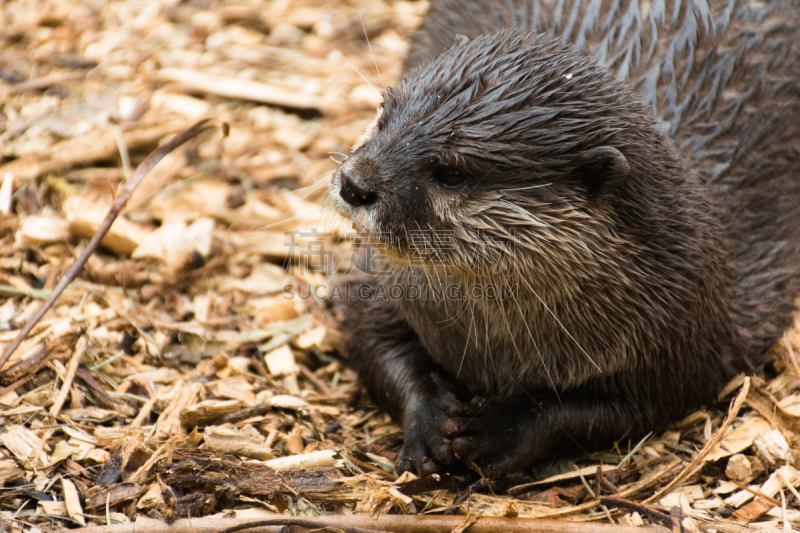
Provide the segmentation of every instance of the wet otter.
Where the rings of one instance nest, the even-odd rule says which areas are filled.
[[[396,466],[425,475],[470,460],[489,476],[501,476],[546,457],[605,446],[621,438],[635,438],[710,401],[735,373],[749,370],[790,324],[800,278],[800,1],[758,3],[734,1],[631,2],[588,0],[566,2],[433,0],[430,12],[412,41],[407,74],[387,92],[377,120],[331,180],[334,207],[381,246],[390,267],[370,280],[374,296],[346,302],[342,326],[349,355],[374,398],[402,422],[406,440]],[[389,297],[393,288],[425,288],[430,297]],[[486,297],[487,286],[503,297]]]

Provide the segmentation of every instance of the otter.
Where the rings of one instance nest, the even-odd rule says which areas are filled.
[[[404,77],[386,91],[377,118],[332,178],[330,196],[335,211],[351,219],[384,260],[372,276],[346,276],[339,284],[367,283],[371,292],[340,301],[345,349],[372,397],[403,425],[404,439],[396,468],[423,475],[470,466],[490,477],[504,476],[547,458],[602,448],[624,438],[638,438],[712,401],[732,376],[753,369],[791,324],[800,287],[800,1],[759,3],[743,1],[505,0],[432,0],[429,13],[412,39]]]

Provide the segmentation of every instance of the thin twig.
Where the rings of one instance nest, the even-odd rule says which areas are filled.
[[[612,497],[601,497],[599,501],[606,506],[621,508],[631,512],[635,512],[644,515],[668,528],[673,529],[674,525],[674,520],[671,515],[649,505],[641,504],[620,498]]]
[[[56,420],[59,415],[62,407],[69,393],[80,363],[80,361],[87,348],[88,342],[86,336],[82,336],[77,343],[73,354],[68,364],[62,386],[56,399],[50,410],[50,417]]]
[[[767,502],[776,507],[780,507],[780,502],[759,490],[745,485],[735,480],[729,480],[733,483],[739,488],[754,495],[763,499]],[[777,474],[780,476],[780,473]]]
[[[39,90],[46,89],[54,85],[60,84],[65,82],[84,79],[86,76],[86,72],[74,72],[65,74],[58,74],[23,82],[12,86],[7,89],[7,95],[13,95],[25,92],[31,90]]]
[[[131,423],[128,427],[128,429],[138,429],[150,415],[155,404],[157,400],[157,398],[154,394],[141,408],[135,419]]]
[[[695,455],[690,464],[680,473],[664,488],[646,500],[645,503],[652,503],[658,501],[668,494],[703,466],[705,457],[722,439],[727,429],[736,417],[749,392],[750,384],[750,377],[745,377],[741,390],[730,407],[727,416],[715,434],[705,445],[701,451]]]
[[[174,137],[167,143],[155,150],[139,165],[129,181],[125,183],[99,228],[83,252],[54,289],[48,298],[21,330],[0,359],[0,371],[7,362],[11,356],[71,282],[77,277],[88,259],[95,250],[131,197],[137,186],[155,165],[168,154],[187,141],[209,128],[208,119],[204,119]]]
[[[789,482],[781,469],[776,469],[776,473],[780,478],[783,482],[786,488],[794,495],[798,502],[800,502],[800,495],[793,485]]]
[[[367,515],[337,515],[298,517],[278,517],[267,519],[223,518],[207,517],[177,520],[171,524],[153,520],[147,520],[109,526],[99,526],[76,529],[73,533],[215,533],[247,530],[251,533],[281,531],[276,526],[297,525],[331,531],[367,531],[374,533],[385,531],[396,533],[448,533],[465,521],[463,516],[432,516],[384,515],[374,517]],[[520,518],[487,517],[481,516],[467,529],[471,533],[610,533],[645,533],[657,531],[651,527],[640,528],[612,525]]]
[[[393,482],[397,480],[397,476],[394,475],[378,467],[360,460],[346,453],[346,451],[339,452],[348,460],[360,468],[367,471],[372,472],[388,480]]]

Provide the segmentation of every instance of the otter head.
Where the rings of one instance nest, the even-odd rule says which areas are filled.
[[[425,65],[408,73],[398,84],[386,91],[384,102],[373,125],[334,175],[330,192],[336,211],[352,219],[357,229],[384,239],[390,260],[401,264],[417,258],[422,245],[426,261],[445,261],[453,272],[467,273],[492,268],[513,258],[515,268],[554,281],[565,272],[591,272],[592,266],[610,260],[631,234],[642,231],[644,207],[663,187],[657,182],[679,159],[640,104],[625,86],[587,57],[543,36],[507,31],[456,44]]]

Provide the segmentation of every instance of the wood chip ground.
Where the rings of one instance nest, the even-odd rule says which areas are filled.
[[[538,465],[487,490],[470,490],[449,476],[415,479],[392,470],[403,433],[371,403],[337,349],[336,317],[325,303],[330,271],[298,268],[319,245],[336,265],[350,258],[350,226],[323,208],[329,176],[373,118],[383,85],[398,80],[409,37],[427,8],[423,2],[276,0],[148,0],[13,0],[0,3],[0,348],[7,346],[68,269],[99,226],[116,193],[138,163],[159,144],[205,116],[229,124],[231,134],[207,133],[170,154],[149,174],[81,274],[27,338],[0,374],[0,531],[36,532],[140,522],[140,531],[160,531],[153,520],[175,521],[173,530],[213,531],[241,519],[303,518],[306,530],[337,524],[345,532],[366,517],[390,531],[409,530],[404,515],[431,515],[428,531],[510,531],[525,518],[549,518],[591,530],[598,524],[727,532],[800,529],[800,332],[795,328],[773,351],[774,362],[734,381],[715,403],[665,430],[597,454]]]

